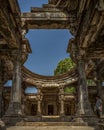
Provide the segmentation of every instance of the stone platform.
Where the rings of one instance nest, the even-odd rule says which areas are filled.
[[[51,130],[100,130],[98,129],[93,128],[95,127],[81,126],[36,126],[38,127],[30,126],[12,126],[14,127],[10,126],[12,127],[7,127],[6,130],[48,130],[46,129]]]

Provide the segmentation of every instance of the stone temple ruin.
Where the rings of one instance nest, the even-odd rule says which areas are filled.
[[[104,123],[103,119],[104,115],[104,89],[102,85],[104,78],[104,0],[49,0],[47,4],[43,4],[43,8],[31,7],[31,12],[22,13],[17,0],[0,0],[0,105],[1,129],[3,122],[7,125],[15,125],[21,123],[30,122],[66,122],[70,123],[73,116],[73,125],[95,125],[99,126],[103,130],[104,128]],[[28,60],[28,54],[32,52],[30,44],[28,40],[25,36],[29,29],[68,29],[74,37],[69,40],[67,51],[70,55],[72,59],[77,65],[77,67],[66,73],[56,76],[45,76],[36,74],[32,72],[22,65]],[[101,118],[101,122],[99,123],[94,111],[95,98],[96,94],[100,95],[102,99],[102,107],[103,109]],[[26,94],[25,89],[29,86],[35,86],[37,90],[37,94]],[[72,85],[76,88],[76,93],[72,94],[63,92],[65,88]],[[87,79],[93,80],[96,83],[92,86],[87,86]],[[8,80],[12,80],[12,87],[4,87],[4,85]]]

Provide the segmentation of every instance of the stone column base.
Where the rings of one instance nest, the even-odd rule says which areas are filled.
[[[5,115],[7,117],[22,117],[23,116],[21,108],[21,104],[17,102],[13,102],[9,104],[9,107]]]
[[[99,119],[98,125],[99,129],[104,130],[104,116],[101,116],[100,121]]]
[[[6,130],[5,125],[5,124],[0,118],[0,130]]]
[[[42,119],[42,114],[39,112],[37,112],[37,121],[41,121]]]
[[[60,121],[65,121],[65,117],[64,113],[60,113]]]
[[[2,120],[4,121],[6,126],[17,126],[19,124],[24,123],[25,119],[26,118],[19,117],[15,117],[11,116],[13,117],[3,117]]]
[[[79,125],[85,125],[86,126],[87,125],[94,126],[98,123],[99,119],[94,115],[82,115],[78,116],[75,116],[73,121],[79,123]]]

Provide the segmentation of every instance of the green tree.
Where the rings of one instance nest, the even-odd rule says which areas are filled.
[[[75,63],[70,59],[72,58],[65,58],[65,59],[60,61],[57,66],[55,70],[54,71],[54,75],[57,75],[62,74],[70,70],[75,67]]]
[[[87,86],[96,86],[96,83],[91,79],[87,79]]]
[[[76,92],[76,88],[72,86],[71,87],[69,86],[70,87],[65,87],[64,90],[65,93],[75,94]]]

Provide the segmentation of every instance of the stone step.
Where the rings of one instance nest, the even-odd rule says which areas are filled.
[[[59,116],[44,116],[40,117],[36,116],[28,116],[26,119],[26,121],[31,122],[41,121],[42,122],[62,122],[60,121],[68,122],[72,120],[72,117],[70,116],[61,117]]]
[[[71,122],[19,122],[15,124],[17,125],[15,126],[86,126],[86,124],[85,123]]]
[[[31,126],[14,126],[10,127],[7,127],[6,130],[95,130],[95,128],[94,127],[84,126],[41,126],[43,127],[39,126],[37,127]],[[97,130],[99,130],[98,128]]]

